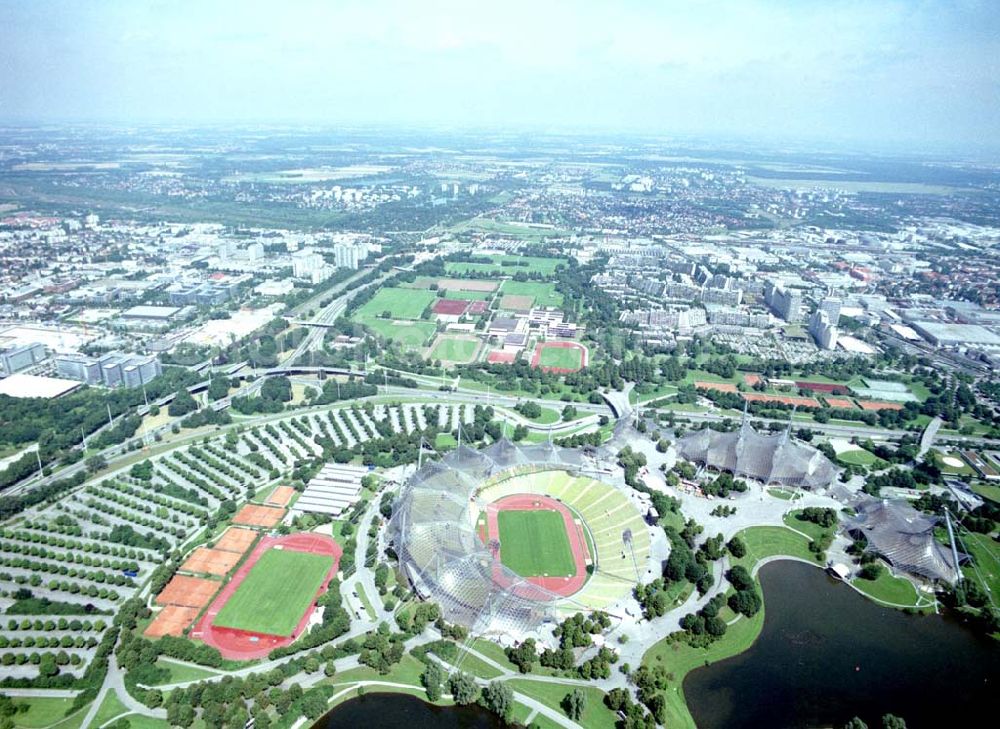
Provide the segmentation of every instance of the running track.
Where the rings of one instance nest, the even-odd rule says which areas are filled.
[[[568,577],[524,577],[527,581],[548,591],[564,597],[574,594],[582,588],[587,579],[586,564],[587,550],[582,532],[582,527],[576,524],[572,513],[566,505],[551,497],[529,494],[514,494],[487,505],[486,510],[488,541],[494,539],[499,540],[498,513],[503,510],[518,510],[529,511],[545,509],[557,511],[562,515],[576,570],[575,575]],[[498,561],[493,573],[495,580],[502,585],[507,581],[502,576]],[[540,595],[533,594],[521,596],[537,599],[542,599]]]
[[[213,601],[191,632],[190,637],[198,639],[218,649],[224,658],[232,660],[255,660],[266,657],[273,649],[291,644],[307,627],[313,606],[303,615],[299,623],[290,636],[278,636],[213,626],[212,622],[228,600],[235,592],[264,552],[278,545],[284,550],[330,555],[335,559],[316,596],[326,591],[331,580],[337,574],[342,549],[331,537],[314,533],[304,532],[281,537],[264,537],[251,554]]]

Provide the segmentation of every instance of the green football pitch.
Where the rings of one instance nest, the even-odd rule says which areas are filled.
[[[501,510],[498,514],[501,563],[523,577],[546,576],[571,576],[577,573],[562,514],[553,510]]]
[[[581,368],[582,364],[582,351],[576,347],[569,348],[559,347],[550,347],[546,346],[541,351],[539,365],[543,367],[549,367],[572,370],[577,370]]]
[[[332,556],[286,550],[270,549],[262,555],[246,577],[220,611],[212,625],[271,635],[286,636],[291,635],[313,600],[333,562]]]
[[[430,356],[431,360],[444,360],[444,361],[465,363],[470,361],[474,356],[479,345],[479,341],[450,337],[439,337]]]
[[[435,292],[398,288],[382,288],[367,302],[359,308],[355,315],[358,319],[365,319],[379,317],[387,311],[391,318],[419,320],[426,307],[436,300]]]

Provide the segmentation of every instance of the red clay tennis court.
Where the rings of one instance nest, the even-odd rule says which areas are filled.
[[[517,354],[512,352],[506,352],[498,350],[492,350],[487,357],[487,362],[493,364],[511,364],[515,362],[517,358]]]
[[[199,612],[198,608],[169,605],[161,610],[142,634],[147,638],[158,638],[166,635],[181,637],[184,631],[193,621],[197,616]]]
[[[252,504],[247,504],[237,513],[233,520],[233,524],[239,524],[258,527],[271,528],[277,525],[281,520],[285,513],[285,509]]]
[[[857,409],[857,405],[851,400],[846,398],[826,397],[825,398],[827,405],[833,408],[844,409]]]
[[[338,570],[342,549],[331,537],[311,532],[304,532],[281,537],[264,537],[204,613],[189,635],[217,648],[224,658],[235,660],[253,660],[266,657],[271,650],[291,644],[307,627],[312,609],[305,613],[291,636],[280,636],[257,633],[212,625],[220,610],[236,591],[263,554],[270,549],[276,547],[285,550],[331,555],[334,562],[317,594],[324,593]]]
[[[810,408],[820,408],[820,403],[815,398],[791,396],[762,394],[760,393],[744,393],[743,398],[748,401],[781,403],[786,405]]]
[[[704,381],[694,381],[695,390],[700,389],[712,390],[722,392],[737,393],[738,389],[736,385],[732,383],[723,383]]]
[[[264,502],[267,505],[282,507],[287,506],[295,493],[295,489],[289,486],[278,486]]]
[[[230,527],[223,535],[215,545],[214,549],[235,552],[242,555],[253,543],[259,534],[256,531],[237,527]]]
[[[867,411],[894,410],[902,410],[904,409],[903,405],[895,402],[873,401],[862,401],[858,400],[859,404],[861,408]]]
[[[158,605],[171,605],[198,608],[206,606],[221,585],[219,581],[182,575],[175,575],[157,597],[155,601]]]
[[[204,547],[198,547],[180,567],[181,571],[222,576],[229,572],[241,558],[241,553]]]

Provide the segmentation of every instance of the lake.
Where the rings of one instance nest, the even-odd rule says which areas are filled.
[[[889,712],[905,718],[909,729],[965,725],[975,717],[995,716],[997,691],[1000,686],[1000,644],[963,626],[957,619],[937,616],[912,615],[879,606],[814,567],[789,560],[767,564],[759,571],[767,613],[760,637],[747,652],[688,674],[683,687],[692,714],[700,729],[741,729],[840,726],[857,714],[871,727],[881,727],[881,716]]]
[[[500,729],[504,726],[495,715],[476,706],[464,707],[439,707],[428,704],[415,696],[391,693],[367,693],[335,708],[316,723],[312,729],[354,729],[361,727],[368,729]]]

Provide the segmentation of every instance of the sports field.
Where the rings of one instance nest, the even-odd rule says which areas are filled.
[[[548,276],[554,274],[557,265],[566,265],[566,259],[510,255],[491,256],[493,263],[449,262],[445,264],[448,273],[466,273],[470,272],[483,273],[505,273],[513,275],[518,272],[531,273],[536,272]]]
[[[479,346],[479,341],[475,339],[449,336],[442,336],[437,339],[430,356],[431,359],[451,362],[466,363],[472,360]]]
[[[316,595],[334,561],[332,557],[327,555],[277,549],[270,549],[262,555],[232,596],[226,602],[211,625],[270,635],[288,636],[293,632]]]
[[[582,351],[576,347],[569,348],[555,347],[545,347],[541,349],[539,365],[543,367],[552,368],[559,370],[567,370],[574,371],[579,370],[582,366]]]
[[[503,282],[501,293],[505,296],[527,296],[533,298],[534,306],[559,307],[563,305],[563,297],[556,289],[554,283],[535,282],[531,281],[523,282],[508,280]]]
[[[436,296],[435,292],[400,288],[381,288],[373,298],[360,307],[355,315],[359,319],[369,319],[378,317],[388,311],[391,318],[406,319],[419,319],[424,310],[435,300]]]
[[[364,319],[363,323],[377,334],[387,339],[393,339],[406,346],[415,347],[422,347],[428,338],[435,332],[436,328],[433,323],[425,321],[410,321],[397,323],[392,321],[381,319]]]
[[[571,576],[577,573],[562,514],[555,510],[539,510],[501,510],[498,514],[498,526],[501,546],[500,551],[501,563],[523,577],[548,576]]]

